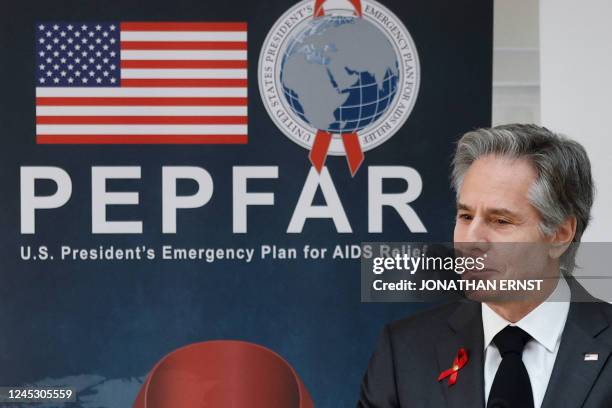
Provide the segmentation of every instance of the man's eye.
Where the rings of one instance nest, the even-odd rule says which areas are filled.
[[[472,216],[468,214],[460,214],[457,216],[459,219],[466,220],[471,220],[472,218]]]
[[[506,225],[512,223],[508,220],[504,219],[497,219],[494,221],[498,224],[502,225]]]

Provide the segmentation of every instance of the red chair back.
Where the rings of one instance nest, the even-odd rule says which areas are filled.
[[[311,398],[299,377],[288,363],[280,356],[267,348],[247,342],[222,340],[197,343],[183,347],[165,356],[151,371],[142,387],[134,404],[135,408],[315,408]]]

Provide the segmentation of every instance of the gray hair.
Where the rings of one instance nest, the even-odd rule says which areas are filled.
[[[530,188],[529,197],[530,202],[539,212],[542,220],[539,227],[543,234],[550,235],[570,216],[576,216],[576,232],[572,242],[578,243],[590,220],[590,212],[594,197],[594,188],[589,157],[581,144],[564,136],[554,133],[543,127],[529,124],[510,124],[489,128],[478,129],[464,134],[459,141],[452,164],[452,184],[458,195],[465,175],[471,164],[479,158],[488,155],[494,155],[514,159],[524,158],[530,161],[537,171],[537,179]],[[574,266],[574,259],[578,244],[572,244],[561,259],[563,265],[571,271]]]

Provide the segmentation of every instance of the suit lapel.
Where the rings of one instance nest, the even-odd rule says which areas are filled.
[[[572,302],[559,349],[542,405],[542,408],[555,408],[561,406],[581,407],[594,384],[611,351],[609,346],[597,339],[597,335],[608,328],[608,322],[601,312],[599,304],[595,303],[595,299],[591,298],[592,302]],[[572,279],[568,279],[572,292],[572,299],[582,296],[588,296],[585,290]],[[585,354],[598,354],[597,361],[585,361]],[[571,390],[571,392],[562,392],[562,390]]]
[[[484,391],[483,369],[484,359],[483,355],[484,341],[480,304],[476,302],[464,301],[449,319],[448,323],[455,335],[441,339],[436,345],[439,373],[451,367],[454,359],[462,346],[468,353],[468,362],[458,373],[457,381],[454,385],[449,387],[447,378],[439,383],[449,408],[459,408],[472,407],[477,408],[484,407]]]

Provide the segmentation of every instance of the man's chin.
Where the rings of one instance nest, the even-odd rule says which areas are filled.
[[[504,293],[498,290],[488,290],[480,289],[474,290],[466,289],[464,292],[464,296],[468,299],[479,302],[501,301],[503,299]],[[470,270],[464,273],[461,277],[462,280],[478,285],[487,283],[499,279],[499,275],[497,271],[487,270],[474,271]]]
[[[504,303],[509,302],[516,298],[507,292],[495,290],[464,290],[464,295],[467,299],[478,302],[485,303]]]

